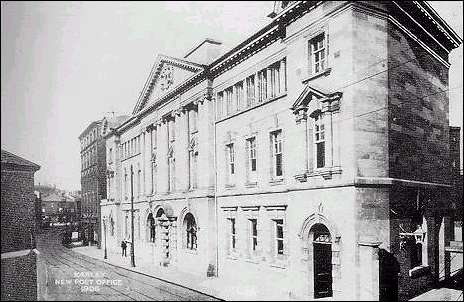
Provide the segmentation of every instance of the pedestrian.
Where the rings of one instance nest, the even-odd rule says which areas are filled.
[[[124,239],[121,243],[122,252],[122,256],[127,257],[126,251],[127,245]]]

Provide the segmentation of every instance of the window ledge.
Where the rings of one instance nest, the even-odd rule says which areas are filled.
[[[278,177],[280,178],[272,178],[269,182],[271,186],[275,185],[279,185],[284,183],[284,178],[282,177]]]
[[[302,80],[302,83],[305,84],[310,81],[320,77],[323,76],[328,76],[331,72],[332,69],[330,68],[326,68],[326,69],[318,73],[314,74],[312,74]]]
[[[306,174],[309,177],[317,176],[321,176],[325,179],[332,179],[332,175],[337,174],[341,174],[342,170],[341,167],[338,166],[334,167],[330,167],[318,168],[315,170]]]
[[[257,259],[253,258],[246,258],[245,261],[246,262],[257,264],[259,264],[259,261]]]
[[[258,187],[257,186],[257,182],[255,181],[253,182],[247,182],[245,183],[245,187],[250,188]]]
[[[192,249],[184,248],[184,252],[188,254],[198,255],[198,251],[196,249]]]
[[[288,267],[285,264],[279,261],[274,262],[270,263],[270,266],[276,268],[282,269],[286,269]]]
[[[234,252],[230,252],[232,253],[227,254],[226,259],[231,260],[238,260],[239,258]]]
[[[413,278],[412,279],[427,275],[430,273],[430,267],[426,265],[423,265],[412,268],[410,271],[409,269],[409,277]]]

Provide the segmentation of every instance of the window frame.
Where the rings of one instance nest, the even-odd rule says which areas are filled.
[[[329,68],[328,63],[328,40],[327,29],[325,28],[315,33],[308,39],[307,50],[308,54],[309,70],[309,75],[311,76],[323,73]],[[314,49],[314,44],[317,44],[322,37],[322,45],[320,48]],[[322,53],[324,58],[321,58],[316,62],[316,54],[321,54]],[[320,69],[316,71],[316,66],[318,63]],[[323,62],[323,69],[321,66],[320,62]]]
[[[256,255],[258,251],[258,219],[259,218],[255,217],[254,218],[250,218],[248,219],[249,227],[249,251],[250,255]]]
[[[227,169],[229,178],[233,178],[235,175],[236,170],[235,161],[235,148],[234,143],[230,143],[226,145],[227,151]]]
[[[274,241],[275,245],[274,250],[275,251],[274,255],[277,257],[283,257],[285,253],[285,237],[284,233],[285,223],[284,219],[280,218],[281,219],[273,219],[274,225],[275,226]],[[278,251],[280,251],[279,247],[279,243],[281,243],[282,244],[281,253]],[[280,238],[279,235],[279,227],[281,228],[281,232],[282,236]]]
[[[282,179],[284,176],[283,152],[283,129],[278,129],[270,132],[271,152],[271,160],[272,164],[271,167],[272,179]],[[279,156],[280,154],[280,175],[278,175],[278,160]]]
[[[318,112],[313,119],[313,126],[314,132],[313,130],[314,160],[315,158],[314,165],[315,169],[322,169],[327,166],[326,159],[326,151],[327,153],[326,146],[327,148],[326,139],[326,126],[325,122],[324,113]],[[320,165],[320,157],[322,160],[322,165]],[[322,155],[318,154],[322,151]],[[320,150],[320,145],[322,147]]]

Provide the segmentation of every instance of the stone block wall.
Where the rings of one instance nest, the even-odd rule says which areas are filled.
[[[404,179],[440,183],[448,183],[450,174],[449,163],[449,125],[448,69],[423,48],[392,24],[388,25],[388,109],[389,163],[390,177]]]

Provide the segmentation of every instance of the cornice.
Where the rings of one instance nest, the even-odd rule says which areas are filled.
[[[285,34],[285,26],[304,15],[307,11],[316,7],[323,2],[321,1],[298,1],[288,7],[280,13],[268,24],[234,48],[215,60],[210,66],[211,75],[214,77],[226,71],[266,47],[280,38],[284,38]]]

